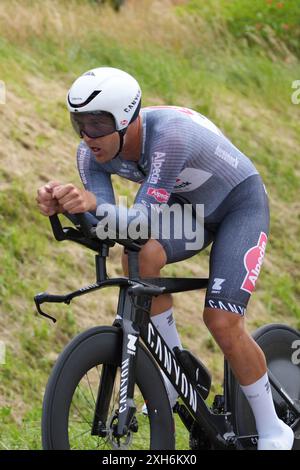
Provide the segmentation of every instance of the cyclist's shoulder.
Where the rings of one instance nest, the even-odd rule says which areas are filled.
[[[181,108],[174,106],[152,106],[147,108],[143,108],[142,113],[144,123],[146,127],[146,146],[159,142],[160,145],[165,145],[169,146],[172,142],[173,145],[186,144],[193,124],[187,119],[185,114],[179,111]]]
[[[165,125],[170,122],[174,121],[183,122],[186,120],[187,116],[186,108],[181,107],[177,106],[165,105],[164,106],[160,105],[161,106],[151,106],[142,108],[142,115],[147,119],[147,123],[151,123],[153,125],[157,125],[158,127],[161,125]]]
[[[222,131],[210,119],[198,112],[190,108],[177,106],[152,106],[142,109],[143,115],[147,123],[147,126],[154,130],[163,134],[169,131],[175,130],[175,135],[178,130],[185,130],[188,138],[200,136],[203,138],[207,131],[220,137],[224,137]],[[177,134],[182,136],[185,134],[181,132]]]

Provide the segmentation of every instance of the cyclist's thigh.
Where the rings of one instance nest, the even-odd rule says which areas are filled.
[[[198,220],[192,208],[191,204],[184,204],[181,199],[177,198],[176,195],[171,195],[168,206],[175,211],[170,213],[170,217],[163,213],[159,220],[158,227],[155,238],[163,247],[167,256],[167,264],[176,262],[190,258],[201,251],[213,241],[214,234],[205,228],[202,220]]]
[[[225,310],[243,315],[245,314],[247,304],[256,284],[263,260],[269,231],[269,209],[268,200],[263,183],[259,175],[253,175],[234,189],[225,202],[229,207],[218,227],[212,247],[210,257],[210,270],[209,283],[206,295],[205,306]]]

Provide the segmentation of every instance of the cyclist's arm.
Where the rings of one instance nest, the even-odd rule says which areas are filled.
[[[86,191],[88,191],[94,195],[96,199],[96,207],[104,203],[115,204],[115,198],[110,174],[103,170],[101,164],[97,163],[90,150],[82,141],[78,148],[77,155],[77,167],[83,184]]]
[[[164,132],[158,133],[153,141],[150,151],[151,159],[151,166],[149,174],[147,178],[141,186],[133,204],[143,204],[147,209],[154,205],[165,204],[167,203],[174,188],[178,176],[184,167],[188,154],[188,149],[184,129],[176,133],[174,132],[175,126],[172,126],[170,132]]]
[[[97,199],[97,205],[98,209],[101,204],[106,203],[114,207],[109,208],[108,213],[103,220],[108,226],[115,227],[117,231],[122,237],[126,237],[127,231],[127,227],[132,220],[136,218],[138,210],[139,218],[140,222],[146,225],[149,233],[151,217],[151,211],[154,205],[166,204],[175,185],[176,179],[184,166],[186,158],[187,152],[184,129],[182,131],[182,135],[175,131],[176,127],[174,125],[170,133],[165,129],[161,132],[157,132],[150,149],[151,161],[151,167],[149,175],[141,187],[135,199],[133,207],[128,209],[121,207],[116,207],[112,186],[109,174],[101,170],[100,165],[90,155],[89,150],[86,146],[78,151],[78,167],[82,181],[86,189],[94,193]],[[107,207],[102,206],[102,209],[96,214],[102,218],[106,213]],[[141,230],[144,236],[145,231]],[[126,233],[119,229],[122,228]]]
[[[157,133],[153,140],[149,153],[151,157],[151,165],[149,174],[146,180],[142,184],[136,196],[133,207],[129,209],[127,215],[122,213],[119,215],[126,215],[129,223],[134,219],[138,218],[141,227],[142,239],[148,233],[147,239],[150,237],[151,229],[151,217],[156,214],[161,204],[167,204],[176,182],[178,176],[184,167],[188,154],[185,134],[183,129],[181,134],[169,133],[164,130],[162,133]]]

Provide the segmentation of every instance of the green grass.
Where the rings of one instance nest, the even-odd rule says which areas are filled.
[[[248,46],[256,47],[263,44],[259,39],[265,40],[265,47],[270,49],[274,48],[277,53],[282,51],[282,46],[275,40],[280,41],[294,53],[299,55],[300,25],[300,6],[298,0],[285,0],[281,1],[273,0],[213,0],[208,2],[204,5],[196,0],[189,0],[186,4],[178,7],[178,13],[204,17],[208,23],[213,27],[217,19],[222,26],[221,30],[222,36],[227,31],[234,37],[240,41],[240,45],[243,45],[243,38]]]

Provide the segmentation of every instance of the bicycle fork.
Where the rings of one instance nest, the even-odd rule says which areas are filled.
[[[120,371],[119,406],[111,420],[111,424],[114,437],[119,438],[127,434],[129,430],[135,431],[135,424],[132,419],[135,413],[136,409],[134,401],[135,374],[138,346],[138,342],[140,334],[139,328],[135,321],[136,312],[136,308],[133,304],[132,299],[128,294],[128,288],[121,288],[117,313],[120,318],[114,324],[122,328],[122,349]],[[109,407],[116,378],[117,366],[111,365],[104,365],[102,369],[95,410],[91,435],[99,435],[103,437],[107,435],[107,427]],[[151,299],[149,299],[146,307],[150,308],[151,304]],[[116,423],[112,424],[115,419]]]

